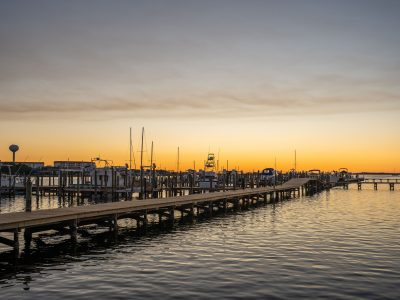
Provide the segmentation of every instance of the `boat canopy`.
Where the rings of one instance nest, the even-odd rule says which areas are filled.
[[[267,168],[263,169],[263,170],[261,174],[264,175],[274,175],[274,169],[272,168]]]
[[[321,172],[321,170],[317,169],[314,169],[307,171],[312,174],[320,174]]]

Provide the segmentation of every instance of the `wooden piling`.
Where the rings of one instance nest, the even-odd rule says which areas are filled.
[[[71,221],[70,227],[70,231],[71,241],[73,243],[77,243],[77,233],[78,223],[77,219],[73,219],[75,220]]]
[[[25,198],[25,211],[29,212],[32,211],[32,182],[30,178],[29,177],[26,181]]]

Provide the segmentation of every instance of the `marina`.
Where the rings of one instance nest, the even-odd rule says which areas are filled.
[[[185,217],[192,218],[201,215],[213,216],[214,212],[236,211],[251,206],[256,206],[261,203],[266,204],[316,193],[336,187],[349,189],[349,185],[356,184],[360,191],[363,185],[372,185],[376,191],[379,185],[387,185],[390,191],[394,191],[396,185],[400,183],[399,179],[366,179],[358,174],[350,174],[347,168],[342,168],[335,172],[322,172],[316,169],[299,172],[293,169],[286,173],[279,172],[272,168],[266,168],[261,171],[244,173],[234,170],[217,172],[215,154],[209,153],[204,164],[204,170],[188,170],[184,172],[158,170],[152,162],[149,167],[138,170],[130,169],[126,166],[112,166],[109,161],[96,158],[91,161],[55,161],[53,166],[47,167],[39,163],[2,163],[2,172],[1,177],[0,196],[13,197],[24,194],[24,212],[0,212],[0,243],[13,249],[15,257],[20,257],[21,241],[23,241],[23,255],[29,255],[31,246],[32,235],[42,232],[55,231],[63,235],[67,234],[74,243],[78,242],[79,231],[86,226],[96,225],[107,227],[113,236],[118,236],[118,220],[127,219],[133,220],[137,230],[146,230],[149,218],[158,219],[159,224],[174,224],[177,212],[181,219]],[[43,209],[38,205],[43,197],[56,197],[68,206],[51,209]],[[18,146],[10,145],[14,159]],[[95,201],[90,205],[84,205],[88,200]],[[98,167],[97,162],[103,162],[105,166]]]
[[[129,201],[56,209],[2,214],[0,220],[0,232],[13,232],[13,240],[1,237],[0,242],[13,247],[15,252],[19,256],[19,232],[24,229],[25,248],[29,250],[33,232],[55,229],[64,232],[69,228],[71,239],[76,241],[78,228],[81,225],[86,225],[95,223],[108,222],[111,231],[118,232],[118,219],[125,218],[131,218],[137,220],[137,227],[146,226],[148,221],[147,214],[158,214],[160,223],[164,217],[170,222],[174,222],[174,211],[179,210],[182,215],[186,214],[192,217],[202,211],[212,216],[214,209],[223,209],[226,213],[227,209],[239,209],[246,206],[256,204],[260,201],[266,204],[303,194],[309,194],[320,190],[319,183],[307,178],[298,179],[292,179],[278,187],[248,188],[234,191],[218,192],[158,199]]]
[[[119,1],[13,0],[0,3],[0,300],[124,300],[128,299],[165,300],[291,300],[295,299],[358,300],[400,300],[400,139],[396,138],[400,127],[400,38],[400,1],[386,0],[318,1],[314,0],[218,1],[183,1],[179,0]]]

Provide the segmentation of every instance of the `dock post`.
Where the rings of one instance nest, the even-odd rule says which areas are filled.
[[[78,202],[79,204],[80,194],[80,188],[81,180],[80,182],[81,178],[80,173],[78,173],[77,178],[77,194]]]
[[[162,211],[158,211],[159,221],[159,225],[163,224],[162,223]]]
[[[112,217],[112,229],[115,235],[119,234],[118,233],[118,214],[114,214]]]
[[[0,200],[2,196],[2,179],[1,181],[2,177],[1,166],[0,169]]]
[[[148,217],[147,210],[145,210],[143,216],[143,226],[144,230],[147,230],[148,222]]]
[[[70,227],[70,231],[71,239],[72,243],[77,243],[77,230],[78,224],[77,219],[74,219],[71,223]]]
[[[40,188],[39,174],[38,176],[37,174],[35,182],[36,188],[36,195],[39,196]]]
[[[25,249],[25,254],[29,255],[28,254],[30,253],[30,249],[32,238],[32,231],[30,229],[26,228],[25,227],[24,233]]]
[[[14,242],[13,246],[16,258],[17,257],[19,256],[19,229],[17,228],[15,228],[13,232],[14,234]]]
[[[193,202],[190,206],[190,210],[189,214],[190,218],[194,218],[194,205]]]
[[[227,210],[227,200],[226,197],[223,201],[223,206],[224,214],[226,214]]]
[[[211,200],[209,203],[209,216],[211,217],[213,214],[213,203]]]
[[[174,207],[170,207],[169,212],[169,221],[172,226],[174,223]]]
[[[95,168],[94,173],[94,194],[97,199],[98,182],[97,181],[97,171]],[[91,184],[93,184],[92,181]]]
[[[26,201],[25,209],[27,212],[31,212],[32,208],[32,182],[29,176],[26,182],[26,188],[25,203]]]
[[[145,199],[149,198],[147,196],[148,191],[147,190],[147,180],[144,176],[143,181],[143,188],[144,194],[141,199]]]
[[[237,197],[235,197],[233,201],[234,203],[234,209],[235,211],[239,209],[239,198]]]

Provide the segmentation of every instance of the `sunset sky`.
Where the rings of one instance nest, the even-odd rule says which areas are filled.
[[[296,148],[298,169],[320,168],[326,171],[346,167],[351,171],[400,171],[400,0],[332,1],[328,0],[172,1],[39,1],[0,0],[0,161],[11,160],[8,145],[15,143],[21,146],[16,158],[20,161],[44,161],[49,165],[55,160],[88,160],[96,156],[112,160],[116,166],[129,161],[129,126],[133,131],[135,158],[139,160],[139,142],[141,127],[145,127],[146,164],[150,156],[150,144],[154,141],[156,163],[163,168],[175,169],[179,145],[182,171],[193,166],[193,160],[200,169],[209,150],[219,156],[221,166],[238,167],[245,170],[256,170],[273,166],[276,157],[278,169],[287,170],[294,167],[294,152]]]

